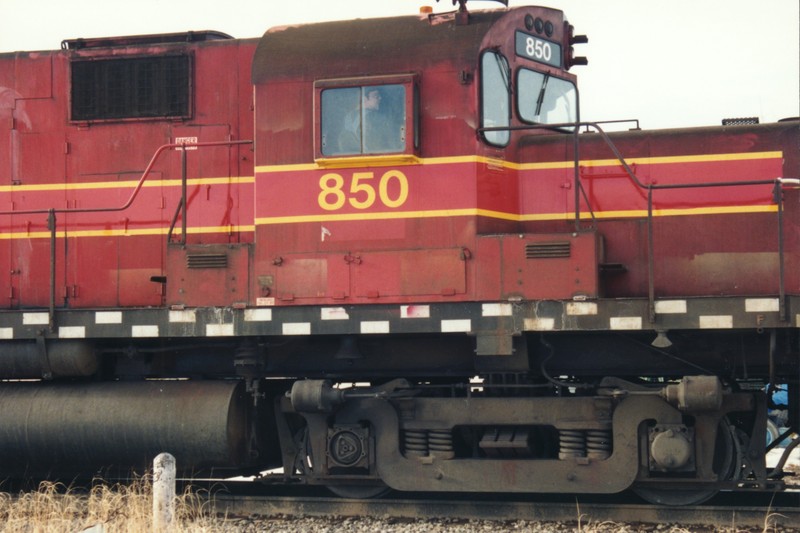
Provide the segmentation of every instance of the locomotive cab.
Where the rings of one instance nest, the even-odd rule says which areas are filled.
[[[559,11],[540,8],[470,13],[467,24],[459,24],[455,14],[331,23],[270,30],[258,45],[253,70],[256,98],[256,291],[265,305],[329,304],[488,300],[538,296],[561,298],[598,295],[596,265],[599,241],[592,235],[526,235],[509,239],[504,236],[524,233],[526,196],[537,196],[516,177],[518,133],[512,127],[573,122],[579,117],[575,77],[566,71],[572,63],[572,30]],[[535,257],[524,259],[527,246],[534,255],[551,246],[551,240],[573,242],[579,253],[540,264]],[[558,274],[566,269],[578,272],[575,280],[563,282]],[[515,248],[515,260],[500,252],[503,246]]]

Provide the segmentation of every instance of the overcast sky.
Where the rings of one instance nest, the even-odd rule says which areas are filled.
[[[757,116],[765,123],[800,114],[800,0],[643,0],[510,0],[510,6],[538,3],[563,10],[578,33],[589,35],[589,44],[578,46],[578,54],[589,57],[589,65],[572,69],[579,76],[583,120],[640,119],[643,128],[655,128],[720,124],[721,118]],[[438,12],[452,10],[451,0],[307,0],[72,0],[0,0],[0,52],[58,49],[63,39],[214,29],[239,37],[257,37],[271,26],[318,21],[413,14],[423,5],[430,5]],[[499,3],[489,1],[471,1],[469,9],[503,8]]]

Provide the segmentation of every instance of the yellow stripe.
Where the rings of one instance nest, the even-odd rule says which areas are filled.
[[[162,228],[135,229],[93,230],[67,231],[67,237],[72,238],[95,237],[114,237],[160,235],[166,235],[168,232],[168,228]],[[221,233],[225,234],[241,232],[255,232],[255,225],[242,225],[240,226],[193,227],[187,228],[187,235],[202,234],[217,234]],[[50,239],[50,231],[36,231],[34,232],[22,232],[0,233],[0,240],[29,239]],[[58,230],[55,236],[60,239],[64,237],[64,230]],[[180,236],[181,230],[177,229],[172,233]]]
[[[420,164],[420,159],[414,155],[410,154],[392,154],[390,155],[368,156],[317,159],[316,164],[321,168],[341,168],[357,166],[379,167],[417,165]]]
[[[289,216],[281,217],[262,217],[256,219],[256,226],[265,225],[317,222],[344,221],[355,221],[405,219],[434,218],[464,216],[480,216],[517,222],[566,220],[574,220],[574,212],[566,213],[525,214],[523,215],[483,209],[453,209],[451,210],[437,210],[394,212],[333,214]],[[764,206],[731,206],[706,208],[664,209],[654,210],[653,215],[656,217],[753,213],[768,213],[777,212],[777,206],[771,205]],[[627,218],[647,218],[647,210],[612,211],[595,212],[594,217],[598,219]],[[580,219],[591,219],[593,214],[586,212],[581,212]]]
[[[478,156],[464,156],[433,158],[420,158],[415,156],[403,158],[395,157],[380,157],[371,156],[367,157],[352,157],[337,159],[321,159],[314,163],[281,165],[256,166],[256,173],[266,173],[321,170],[330,168],[388,166],[436,165],[441,164],[488,162],[489,158]]]
[[[647,157],[626,159],[625,162],[629,165],[644,165],[690,163],[720,162],[754,160],[782,159],[783,153],[779,151],[770,152],[739,153],[721,154],[712,154],[680,156]],[[573,162],[569,161],[554,162],[523,164],[518,165],[516,169],[546,169],[573,168]],[[580,160],[580,167],[602,167],[606,166],[617,167],[622,166],[618,159],[605,159],[601,160]]]
[[[19,185],[8,185],[0,186],[0,192],[58,191],[102,189],[116,189],[135,188],[139,180],[129,180],[116,182],[96,182],[74,183]],[[187,179],[187,186],[207,185],[251,184],[255,181],[254,177],[231,177],[229,178],[207,178]],[[156,179],[144,181],[143,187],[181,186],[181,179],[160,180]]]
[[[433,158],[421,158],[406,155],[400,156],[376,156],[333,159],[321,159],[318,163],[286,165],[271,165],[255,167],[258,173],[302,171],[353,166],[391,166],[434,165],[468,163],[485,164],[489,166],[520,170],[564,169],[573,167],[573,161],[563,161],[528,163],[518,163],[474,155]],[[655,157],[626,159],[627,164],[658,164],[778,159],[784,157],[781,151],[764,152]],[[138,184],[138,179],[114,182],[105,181],[99,182],[39,184],[25,185],[0,185],[0,192],[56,191],[101,189],[132,188]],[[252,184],[256,180],[251,176],[237,177],[198,178],[186,180],[189,186],[205,185]],[[586,167],[619,166],[620,162],[614,158],[602,160],[582,160],[579,165]],[[142,187],[180,186],[181,179],[168,179],[161,180],[153,178],[144,182]]]
[[[448,217],[476,215],[479,210],[473,209],[456,209],[454,210],[437,210],[415,211],[391,212],[334,214],[289,216],[283,217],[265,217],[256,219],[256,225],[264,225],[311,222],[346,221],[380,220]]]
[[[673,209],[657,209],[653,211],[653,217],[688,216],[755,213],[773,213],[778,211],[777,205],[765,205],[763,206],[735,206]],[[594,218],[601,219],[626,218],[647,218],[647,210],[619,210],[613,211],[594,212]],[[559,214],[525,215],[520,216],[520,221],[572,220],[574,219],[574,212]],[[592,219],[592,214],[588,212],[580,212],[580,218],[584,220]]]
[[[519,163],[474,155],[432,158],[420,158],[412,157],[408,159],[375,157],[356,157],[320,160],[316,163],[304,164],[256,166],[256,173],[267,173],[318,170],[333,167],[351,167],[386,166],[390,164],[399,166],[420,165],[431,165],[469,163],[483,164],[515,170],[532,170],[565,169],[574,167],[574,161],[560,161],[529,163]],[[709,154],[677,156],[647,157],[625,159],[626,164],[648,165],[659,164],[694,163],[776,159],[783,159],[782,151],[769,151],[766,152]],[[620,160],[614,159],[603,159],[601,160],[581,160],[579,165],[585,167],[621,166]]]

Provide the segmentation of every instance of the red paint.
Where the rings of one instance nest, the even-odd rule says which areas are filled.
[[[0,55],[0,175],[3,185],[15,185],[0,191],[0,212],[42,211],[46,213],[0,215],[0,265],[5,265],[0,273],[0,294],[10,295],[0,306],[13,307],[48,306],[50,249],[46,209],[72,210],[114,208],[125,205],[142,173],[159,146],[171,143],[175,137],[197,137],[199,142],[252,139],[251,104],[247,98],[250,63],[256,42],[225,40],[198,42],[154,36],[149,40],[138,37],[122,42],[54,52]],[[148,306],[163,304],[163,287],[150,279],[166,275],[165,233],[180,200],[180,154],[169,149],[158,159],[140,192],[127,210],[90,213],[57,213],[56,305],[73,307]],[[191,54],[193,66],[191,118],[175,120],[141,119],[70,122],[70,62],[75,60],[166,55]],[[252,242],[253,207],[252,190],[253,169],[250,145],[203,149],[191,152],[187,162],[189,243],[227,243]],[[192,183],[192,179],[224,178],[210,183]]]
[[[480,56],[488,48],[508,57],[513,79],[522,65],[573,81],[572,74],[516,56],[514,36],[528,14],[555,21],[553,42],[564,38],[562,13],[542,8],[521,8],[473,16],[469,26],[455,26],[452,20],[411,17],[314,25],[268,32],[262,40],[186,42],[135,38],[62,51],[0,55],[0,274],[2,307],[45,307],[49,304],[50,248],[47,209],[82,211],[57,214],[56,303],[58,307],[195,306],[253,306],[258,298],[275,298],[275,305],[325,305],[555,299],[647,296],[647,186],[798,178],[797,126],[790,124],[617,133],[611,137],[645,188],[631,180],[598,135],[580,135],[581,224],[574,224],[576,189],[571,136],[546,134],[542,130],[514,131],[507,147],[490,147],[480,139]],[[777,218],[771,185],[658,190],[653,194],[656,295],[777,294]],[[191,118],[70,121],[70,61],[190,53],[192,58]],[[346,163],[321,159],[317,135],[321,120],[315,84],[369,83],[374,75],[410,80],[418,99],[407,97],[409,138],[402,158],[353,158]],[[220,146],[187,151],[188,236],[184,247],[178,231],[168,246],[165,236],[181,201],[181,151],[166,149],[128,209],[88,213],[81,210],[125,205],[154,152],[180,138],[202,142],[255,139],[255,145]],[[786,192],[784,240],[788,292],[800,292],[800,223],[796,193]],[[569,257],[525,257],[542,244],[569,243]],[[190,268],[188,257],[207,253],[225,264]],[[511,126],[523,126],[514,115]]]

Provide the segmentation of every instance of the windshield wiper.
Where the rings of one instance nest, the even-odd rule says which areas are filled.
[[[544,75],[544,78],[538,95],[534,117],[539,117],[543,105],[546,88],[550,77],[549,73]]]
[[[512,94],[511,84],[510,82],[508,70],[508,64],[503,56],[499,54],[494,54],[497,64],[501,74],[502,81],[509,96]]]

